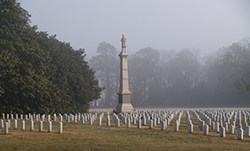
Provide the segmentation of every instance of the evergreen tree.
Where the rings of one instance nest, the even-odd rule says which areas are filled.
[[[100,89],[97,82],[94,77],[94,73],[89,67],[87,63],[84,59],[85,54],[83,50],[74,51],[69,44],[61,42],[55,39],[55,36],[50,37],[45,33],[40,33],[36,32],[36,27],[31,27],[29,24],[29,18],[30,16],[27,11],[20,7],[20,4],[13,0],[0,0],[0,99],[1,103],[0,110],[3,112],[38,112],[42,113],[49,112],[78,112],[87,110],[89,102],[99,97],[100,93]]]

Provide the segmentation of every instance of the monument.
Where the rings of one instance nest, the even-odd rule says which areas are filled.
[[[130,112],[134,111],[133,107],[131,103],[131,93],[129,89],[128,69],[128,57],[127,46],[126,41],[127,41],[124,35],[122,35],[121,42],[122,49],[119,55],[120,59],[120,88],[118,94],[118,104],[115,110],[115,112],[119,113],[124,112]]]

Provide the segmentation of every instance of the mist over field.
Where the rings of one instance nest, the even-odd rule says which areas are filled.
[[[56,34],[59,39],[65,41],[70,42],[75,49],[84,48],[90,65],[95,71],[95,75],[103,89],[102,94],[100,99],[94,101],[95,106],[108,107],[114,107],[117,103],[117,93],[119,89],[119,67],[120,37],[124,33],[128,40],[129,64],[129,73],[130,89],[132,92],[132,104],[137,107],[178,106],[192,107],[209,106],[213,107],[224,106],[249,106],[250,62],[250,41],[248,37],[250,36],[250,4],[248,0],[235,1],[237,0],[205,1],[194,0],[188,1],[176,1],[172,0],[168,1],[161,0],[155,1],[117,1],[113,0],[103,1],[74,1],[74,3],[67,1],[24,1],[20,0],[22,6],[28,10],[31,14],[31,24],[38,25],[38,30],[45,30],[50,34]]]
[[[134,107],[249,107],[250,94],[250,2],[246,0],[218,0],[201,1],[197,0],[183,1],[179,0],[135,1],[130,0],[126,1],[109,0],[105,1],[85,1],[77,0],[73,2],[64,0],[50,1],[1,0],[0,5],[0,49],[0,98],[3,103],[0,107],[1,112],[26,113],[38,112],[43,113],[84,112],[88,111],[89,106],[113,108],[117,105],[120,75],[120,61],[118,56],[121,50],[121,37],[123,33],[127,39],[129,85],[129,89],[132,93],[131,100]]]

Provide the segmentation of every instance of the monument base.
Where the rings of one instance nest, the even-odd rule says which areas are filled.
[[[134,109],[131,103],[119,103],[116,108],[115,111],[117,113],[124,113],[125,112],[126,113],[135,111],[134,110]]]

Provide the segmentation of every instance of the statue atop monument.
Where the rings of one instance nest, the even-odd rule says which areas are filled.
[[[123,34],[121,40],[122,52],[126,52],[127,44],[127,42],[126,44],[127,40],[125,36]]]

